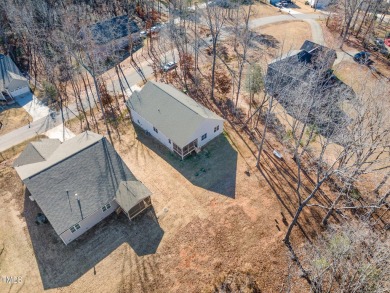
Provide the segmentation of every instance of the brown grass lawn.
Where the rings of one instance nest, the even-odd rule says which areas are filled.
[[[253,18],[265,17],[269,16],[280,15],[280,13],[276,7],[272,5],[257,2],[252,6],[251,10],[252,10],[251,20]]]
[[[271,36],[277,40],[278,44],[277,48],[269,48],[266,52],[270,55],[277,56],[281,53],[284,54],[290,51],[299,49],[305,40],[311,40],[311,29],[309,24],[303,21],[293,21],[291,22],[283,22],[260,27],[254,30],[258,33]]]
[[[295,204],[291,181],[294,165],[286,153],[286,161],[276,160],[271,154],[273,148],[281,149],[270,134],[260,171],[255,168],[255,147],[243,132],[237,132],[226,123],[226,133],[208,144],[202,153],[181,161],[153,139],[126,121],[121,127],[121,142],[114,136],[116,148],[134,173],[153,193],[153,208],[132,222],[128,222],[122,215],[113,215],[68,246],[64,246],[49,225],[36,226],[33,220],[39,208],[24,195],[23,186],[11,166],[13,159],[2,162],[0,169],[0,213],[2,217],[0,224],[0,247],[4,247],[0,260],[0,271],[2,275],[13,274],[22,276],[23,284],[10,286],[0,282],[0,292],[41,292],[44,288],[54,292],[211,292],[213,285],[223,275],[229,272],[250,272],[263,292],[278,292],[282,286],[288,271],[288,259],[287,249],[281,242]],[[320,216],[313,210],[300,221],[305,234],[296,229],[293,236],[294,243],[300,244],[306,235],[312,238],[317,228],[315,221]]]
[[[13,106],[9,106],[4,110],[0,111],[0,120],[3,124],[3,125],[0,129],[0,135],[2,135],[13,130],[28,124],[28,121],[32,121],[32,117],[21,107],[17,105],[11,105]]]

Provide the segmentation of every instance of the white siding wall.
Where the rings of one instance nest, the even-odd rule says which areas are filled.
[[[105,218],[115,211],[119,206],[115,200],[114,200],[110,202],[111,207],[105,211],[103,212],[101,208],[94,213],[78,223],[80,225],[80,229],[76,230],[73,234],[70,230],[66,230],[63,234],[59,235],[60,237],[66,245],[72,241],[91,228]]]
[[[198,147],[201,147],[205,145],[213,139],[223,132],[223,121],[211,119],[208,120],[207,119],[194,135],[192,139],[189,141],[192,141],[197,138],[198,138]],[[201,137],[205,134],[206,132],[207,134],[207,138],[202,141]],[[219,125],[219,130],[215,132],[214,133],[214,128]]]
[[[317,5],[318,10],[319,9],[323,8],[329,5],[330,1],[331,0],[310,0],[310,6],[312,6],[313,7],[317,1],[316,7]]]
[[[133,122],[142,128],[147,131],[164,145],[172,151],[173,151],[173,146],[172,141],[170,144],[169,142],[169,138],[164,135],[158,128],[156,125],[158,132],[157,134],[153,129],[153,125],[142,117],[136,112],[132,109],[131,110],[131,114]]]
[[[14,97],[27,93],[31,92],[30,91],[29,87],[23,87],[21,88],[17,89],[13,91],[9,91],[12,96],[13,97]]]

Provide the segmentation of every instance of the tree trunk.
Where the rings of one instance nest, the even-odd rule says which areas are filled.
[[[341,199],[343,195],[341,192],[340,192],[336,199],[333,201],[331,206],[324,218],[323,217],[322,224],[324,226],[326,226],[331,215],[333,214],[335,207],[337,204]]]
[[[265,140],[267,128],[268,126],[269,118],[272,108],[273,100],[273,96],[270,97],[270,102],[266,117],[263,134],[262,137],[261,144],[260,142],[258,153],[256,167],[259,167],[260,165],[260,159],[263,148],[263,145]]]
[[[292,221],[289,226],[283,241],[286,245],[289,245],[290,243],[290,238],[293,227],[296,225],[300,215],[301,214],[303,209],[314,196],[321,186],[325,179],[325,178],[318,182],[317,182],[316,186],[311,193],[301,204],[298,208],[296,212]]]
[[[382,180],[373,191],[374,193],[378,194],[379,192],[379,191],[388,180],[390,177],[390,172],[389,170],[387,174],[386,174]]]
[[[216,49],[217,43],[217,39],[213,37],[213,49],[212,47],[213,55],[212,64],[211,81],[211,87],[210,96],[211,100],[214,100],[214,96],[215,80],[215,70],[216,66],[217,48]]]

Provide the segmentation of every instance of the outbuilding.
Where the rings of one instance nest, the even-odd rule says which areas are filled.
[[[14,166],[18,174],[31,194],[30,199],[36,201],[42,211],[56,232],[66,245],[91,228],[116,210],[122,209],[131,219],[151,205],[151,192],[139,181],[135,177],[109,142],[101,135],[88,131],[62,143],[56,139],[44,139],[40,141],[30,143],[15,161]]]
[[[194,151],[199,152],[203,146],[223,132],[223,125],[224,119],[204,106],[198,103],[182,92],[170,85],[152,81],[148,81],[140,91],[134,91],[126,103],[131,115],[133,122],[149,133],[173,152],[179,155],[182,159]]]

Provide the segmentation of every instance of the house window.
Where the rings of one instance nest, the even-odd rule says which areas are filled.
[[[214,126],[214,132],[217,132],[219,130],[219,126],[218,124],[215,128]]]
[[[168,140],[169,144],[171,144],[171,140],[169,138]]]
[[[106,203],[106,205],[102,207],[102,211],[104,212],[110,208],[111,206],[109,202],[107,205]]]
[[[158,128],[157,130],[154,126],[153,129],[157,134],[158,132]]]
[[[201,139],[202,141],[207,138],[207,133],[203,134],[205,135],[202,135]]]
[[[71,233],[77,232],[75,231],[81,228],[79,224],[75,224],[74,226],[70,227],[70,229]]]

